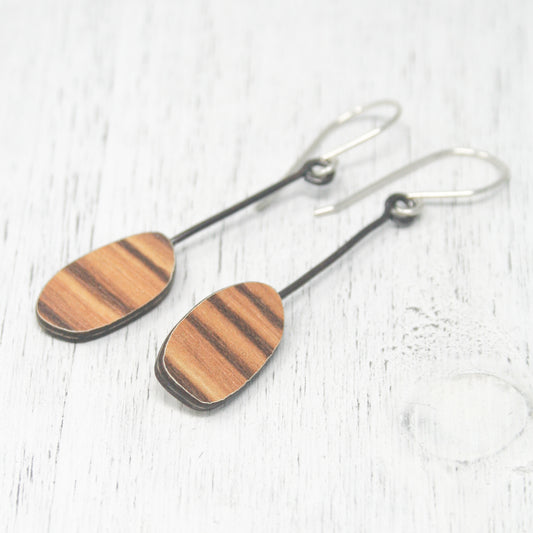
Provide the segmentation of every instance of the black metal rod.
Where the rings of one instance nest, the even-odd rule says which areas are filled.
[[[401,194],[394,194],[388,198],[383,214],[377,219],[369,224],[361,230],[337,250],[306,273],[279,292],[279,294],[282,299],[289,295],[293,292],[298,289],[317,275],[346,253],[365,237],[373,231],[382,225],[391,218],[395,218],[391,211],[398,202],[406,203],[410,200]]]
[[[171,243],[175,245],[198,232],[254,203],[266,197],[302,177],[300,173],[296,173],[288,176],[255,194],[214,215],[178,234],[170,239]]]
[[[318,158],[319,159],[311,159],[305,162],[300,169],[257,193],[212,216],[180,233],[170,239],[171,243],[175,245],[200,231],[254,203],[268,196],[299,179],[302,178],[311,183],[317,185],[324,185],[330,182],[333,178],[335,170],[330,161]],[[317,167],[327,171],[317,175],[314,172]]]

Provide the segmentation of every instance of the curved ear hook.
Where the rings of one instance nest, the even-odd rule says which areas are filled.
[[[377,136],[395,123],[401,115],[402,109],[400,104],[394,100],[384,99],[375,101],[365,105],[358,106],[351,110],[343,113],[323,129],[304,152],[300,156],[290,169],[289,173],[301,167],[311,156],[316,150],[319,145],[334,131],[339,128],[356,119],[370,110],[379,107],[392,107],[394,110],[394,114],[380,125],[345,143],[320,155],[318,159],[328,160],[334,163],[335,159],[343,153],[352,149]]]
[[[472,198],[489,192],[508,182],[510,178],[510,173],[506,164],[496,157],[485,151],[471,148],[453,147],[429,154],[390,173],[337,203],[317,208],[314,212],[315,217],[336,213],[400,178],[425,166],[445,158],[454,156],[471,157],[485,161],[494,166],[498,171],[498,177],[487,185],[478,188],[458,190],[406,192],[401,194],[413,201],[409,206],[395,208],[399,219],[403,216],[412,216],[418,212],[424,199],[431,199]]]
[[[402,107],[397,101],[390,99],[384,99],[371,102],[365,105],[361,105],[343,113],[325,127],[317,136],[302,154],[298,158],[288,170],[286,174],[291,174],[301,168],[313,155],[321,143],[334,131],[353,121],[369,111],[379,107],[389,107],[393,109],[393,114],[378,126],[373,128],[359,136],[333,149],[329,150],[318,156],[318,159],[331,162],[329,165],[314,168],[313,173],[317,179],[331,172],[335,169],[337,162],[336,158],[343,153],[352,149],[379,135],[395,123],[401,115],[402,111]],[[272,196],[263,200],[257,204],[257,209],[262,209],[271,203],[273,199]]]

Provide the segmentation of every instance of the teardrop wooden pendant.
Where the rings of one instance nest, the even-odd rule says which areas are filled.
[[[268,285],[256,282],[248,282],[235,285],[218,291],[194,307],[175,327],[165,341],[159,353],[155,367],[156,376],[165,389],[184,403],[196,409],[205,410],[218,406],[248,383],[266,363],[279,344],[283,334],[284,314],[282,302],[278,293]]]
[[[45,286],[39,297],[36,310],[39,322],[47,331],[66,340],[79,341],[88,340],[105,334],[127,323],[145,313],[163,299],[170,287],[173,277],[175,265],[174,250],[168,238],[159,233],[143,233],[120,240],[89,253],[60,270]]]

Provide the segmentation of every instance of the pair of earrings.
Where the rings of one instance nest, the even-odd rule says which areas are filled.
[[[168,392],[192,408],[204,410],[218,406],[240,390],[264,366],[279,344],[284,328],[284,310],[282,301],[333,263],[374,230],[391,220],[406,226],[419,215],[424,200],[473,198],[494,190],[509,181],[509,171],[503,162],[485,151],[455,147],[430,154],[393,172],[337,203],[315,210],[317,216],[335,213],[401,177],[435,161],[450,156],[472,157],[490,162],[500,173],[493,182],[481,188],[449,191],[424,191],[396,193],[387,198],[383,212],[333,253],[279,292],[267,284],[256,282],[240,283],[218,291],[198,304],[176,325],[162,345],[155,366],[156,377]],[[195,225],[169,239],[160,233],[145,233],[126,238],[93,251],[62,269],[44,286],[37,303],[37,318],[47,332],[66,340],[85,341],[104,335],[144,314],[159,303],[169,291],[174,274],[175,262],[173,246],[215,223],[301,179],[316,185],[325,185],[333,180],[339,155],[375,137],[397,121],[401,113],[400,105],[393,101],[381,100],[355,109],[342,115],[324,129],[295,164],[287,176],[263,190]],[[362,135],[318,157],[310,157],[318,145],[334,130],[370,110],[381,106],[393,107],[394,113],[385,122]]]

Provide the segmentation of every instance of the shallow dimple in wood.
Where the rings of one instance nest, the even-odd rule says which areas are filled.
[[[516,440],[522,436],[529,421],[529,400],[516,386],[494,375],[476,371],[452,374],[420,385],[405,408],[403,414],[403,423],[406,430],[423,451],[429,455],[440,459],[467,464],[487,458],[503,452]]]

